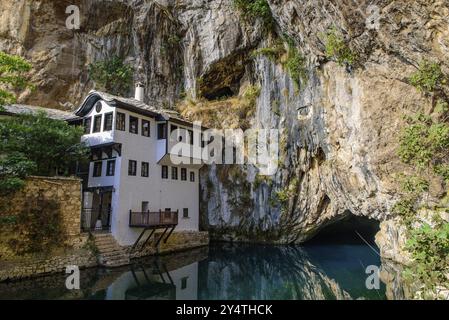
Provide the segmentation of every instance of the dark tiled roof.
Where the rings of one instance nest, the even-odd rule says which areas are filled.
[[[92,90],[88,95],[77,110],[75,111],[75,115],[82,117],[89,112],[95,103],[100,99],[104,100],[112,105],[116,105],[123,108],[139,113],[146,113],[154,117],[158,120],[170,120],[185,124],[186,125],[191,125],[191,122],[184,119],[179,115],[179,113],[173,110],[168,110],[148,105],[140,101],[133,98],[126,98],[99,91]]]

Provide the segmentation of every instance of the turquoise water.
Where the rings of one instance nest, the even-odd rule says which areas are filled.
[[[336,245],[320,244],[305,246],[271,246],[216,243],[207,247],[155,258],[148,258],[136,261],[133,265],[121,268],[108,270],[100,268],[81,270],[80,290],[68,290],[65,286],[65,274],[56,275],[7,283],[0,283],[0,299],[203,299],[217,299],[221,300],[232,299],[385,299],[385,288],[382,283],[378,290],[366,288],[365,281],[368,276],[365,272],[367,266],[371,265],[380,266],[380,259],[374,248],[360,244],[340,244]]]

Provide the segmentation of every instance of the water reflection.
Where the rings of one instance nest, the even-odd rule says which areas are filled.
[[[365,267],[371,264],[380,265],[379,257],[367,247],[362,245],[322,245],[305,247],[289,246],[273,246],[233,245],[221,243],[212,245],[208,248],[202,248],[157,258],[148,258],[137,261],[131,266],[117,269],[94,269],[82,270],[81,290],[70,291],[64,288],[65,275],[50,276],[10,283],[0,283],[0,299],[14,298],[19,299],[106,299],[111,300],[132,299],[262,299],[385,299],[385,286],[378,290],[368,290],[365,286]]]

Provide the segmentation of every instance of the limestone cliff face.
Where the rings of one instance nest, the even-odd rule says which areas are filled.
[[[81,11],[81,30],[72,31],[65,28],[65,4],[60,1],[3,0],[0,5],[0,49],[25,56],[33,62],[37,90],[21,95],[22,102],[46,106],[71,108],[94,86],[88,78],[87,67],[89,63],[112,54],[120,55],[136,69],[135,78],[146,85],[146,102],[171,107],[185,94],[195,97],[204,96],[212,99],[223,94],[237,95],[245,84],[251,83],[261,87],[252,124],[258,128],[278,128],[281,132],[280,168],[274,176],[262,178],[254,166],[234,167],[212,166],[204,169],[201,177],[202,225],[219,237],[256,241],[301,242],[312,236],[322,227],[352,214],[383,220],[389,220],[391,207],[397,198],[397,179],[394,174],[406,170],[399,162],[396,155],[397,141],[403,115],[415,112],[420,108],[430,108],[430,101],[405,81],[423,59],[437,60],[447,74],[449,66],[449,5],[447,1],[404,0],[391,2],[386,0],[369,1],[379,9],[380,17],[378,30],[366,24],[373,11],[368,11],[368,1],[334,1],[268,0],[276,25],[274,34],[268,35],[260,22],[243,19],[230,1],[210,0],[122,0],[75,0]],[[303,81],[298,90],[284,67],[262,56],[252,58],[251,50],[268,46],[271,39],[287,34],[307,60],[307,81]],[[323,34],[332,26],[344,32],[350,47],[358,56],[358,63],[352,68],[345,68],[325,58]],[[291,195],[286,204],[273,201],[276,194],[287,189]],[[438,197],[443,191],[436,180],[432,185],[432,197]]]

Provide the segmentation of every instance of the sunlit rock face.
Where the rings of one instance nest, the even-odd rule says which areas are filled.
[[[59,108],[74,108],[93,86],[88,76],[88,63],[118,54],[136,69],[134,80],[143,82],[146,88],[145,101],[156,106],[172,107],[184,96],[218,99],[226,95],[237,95],[248,82],[261,87],[251,125],[256,128],[275,128],[281,131],[279,168],[273,176],[261,177],[254,166],[232,167],[210,166],[203,169],[201,179],[201,224],[216,238],[234,240],[290,243],[304,241],[315,235],[322,227],[351,214],[389,221],[391,207],[398,198],[398,178],[394,175],[408,169],[400,164],[396,154],[399,132],[403,122],[403,116],[431,106],[429,100],[407,83],[407,79],[422,59],[439,60],[443,70],[448,74],[449,48],[448,1],[369,1],[378,7],[380,14],[378,29],[366,25],[368,1],[334,1],[268,0],[276,24],[275,31],[269,36],[260,22],[243,20],[230,1],[195,0],[191,1],[94,0],[72,1],[81,9],[81,29],[69,31],[65,26],[65,3],[58,1],[22,1],[5,0],[0,3],[0,49],[25,56],[34,64],[33,78],[37,89],[21,94],[21,102]],[[297,88],[284,67],[262,56],[252,57],[252,49],[269,46],[271,40],[284,34],[290,36],[306,59],[307,79]],[[326,58],[323,35],[332,25],[346,32],[350,48],[359,55],[358,64],[351,68],[340,66]],[[439,180],[431,183],[430,202],[443,193]],[[275,200],[277,194],[287,190],[290,195],[289,200],[281,204]]]

